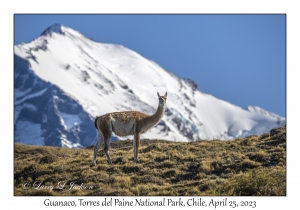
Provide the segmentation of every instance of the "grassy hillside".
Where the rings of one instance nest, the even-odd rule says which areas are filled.
[[[140,162],[136,164],[133,160],[133,144],[130,140],[111,143],[110,154],[114,165],[110,167],[107,163],[104,152],[100,150],[97,157],[97,166],[91,166],[93,152],[92,148],[74,149],[51,147],[33,146],[14,144],[14,196],[27,195],[121,195],[152,195],[241,195],[286,195],[286,127],[280,127],[260,136],[253,135],[245,138],[227,141],[214,140],[210,141],[201,140],[188,143],[173,142],[157,140],[142,140],[139,155]]]

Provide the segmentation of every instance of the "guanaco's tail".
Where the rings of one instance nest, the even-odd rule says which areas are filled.
[[[95,120],[94,121],[94,125],[97,130],[98,130],[97,125],[97,121],[99,117],[100,116],[96,116]],[[94,148],[94,147],[97,142],[97,139],[96,142],[94,144],[87,147],[87,148],[91,149],[89,148]],[[96,138],[97,138],[97,137],[96,136]]]
[[[94,125],[97,130],[98,130],[97,123],[97,119],[98,121],[99,116],[96,116],[95,120],[94,121]]]

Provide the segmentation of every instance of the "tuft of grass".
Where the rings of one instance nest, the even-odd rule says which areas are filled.
[[[202,160],[200,163],[200,172],[204,172],[202,173],[209,174],[207,173],[211,172],[211,161],[209,160]]]
[[[43,164],[47,164],[52,163],[58,161],[58,157],[57,156],[52,154],[47,154],[49,155],[45,155],[45,156],[41,158],[39,163]]]
[[[164,178],[168,178],[176,176],[180,174],[181,173],[178,169],[174,168],[176,169],[167,169],[167,170],[163,172],[163,176]]]

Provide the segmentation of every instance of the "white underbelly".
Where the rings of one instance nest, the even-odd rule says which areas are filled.
[[[134,135],[135,129],[135,120],[127,121],[129,122],[124,122],[114,119],[112,119],[112,129],[114,133],[118,136],[123,136]]]

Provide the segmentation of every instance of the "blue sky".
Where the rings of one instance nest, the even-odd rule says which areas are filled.
[[[199,90],[244,108],[249,105],[255,105],[284,117],[286,117],[286,15],[192,15],[187,15],[14,15],[14,45],[23,42],[28,42],[39,36],[47,27],[55,23],[59,23],[77,30],[86,36],[100,42],[120,44],[135,51],[143,56],[156,62],[165,69],[174,73],[181,78],[192,78],[197,84]]]

